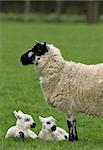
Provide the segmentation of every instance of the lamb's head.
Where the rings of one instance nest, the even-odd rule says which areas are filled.
[[[48,50],[46,44],[46,42],[42,43],[40,43],[36,41],[36,45],[30,49],[25,53],[21,56],[21,61],[23,65],[34,64],[38,64],[40,60],[41,56],[46,55],[44,54],[48,52]]]
[[[42,128],[46,131],[52,132],[56,130],[56,121],[52,116],[43,118],[44,117],[39,116],[39,120],[40,120],[42,124]]]
[[[17,118],[16,125],[19,129],[20,128],[25,129],[34,128],[36,124],[32,117],[33,116],[27,115],[29,114],[25,114],[21,111],[16,112],[18,111],[14,111],[14,116]]]

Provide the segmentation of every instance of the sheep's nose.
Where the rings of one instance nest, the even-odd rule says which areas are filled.
[[[51,131],[55,131],[56,129],[56,125],[54,125],[51,127]]]
[[[20,60],[23,65],[27,65],[28,64],[27,61],[27,57],[24,55],[22,55],[20,59]]]
[[[31,128],[34,128],[36,125],[36,123],[32,123]]]

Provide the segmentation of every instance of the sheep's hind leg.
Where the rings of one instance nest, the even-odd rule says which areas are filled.
[[[78,139],[76,127],[76,120],[67,120],[67,124],[69,129],[69,141],[79,140]]]

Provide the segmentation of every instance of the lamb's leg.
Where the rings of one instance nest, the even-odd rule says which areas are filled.
[[[28,132],[29,137],[31,137],[33,139],[37,138],[37,136],[34,132],[29,129]]]
[[[20,137],[24,138],[24,133],[20,131],[19,133]]]
[[[15,136],[19,138],[21,137],[24,138],[24,133],[21,131],[17,131],[16,135]]]
[[[67,119],[67,123],[69,130],[69,141],[79,140],[78,139],[76,127],[76,120],[70,120],[72,119],[68,120]]]

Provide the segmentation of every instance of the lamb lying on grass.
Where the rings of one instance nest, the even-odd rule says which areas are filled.
[[[53,107],[55,107],[67,114],[68,118],[67,123],[68,123],[69,131],[69,140],[73,141],[78,139],[76,128],[76,118],[79,113],[83,113],[91,115],[99,116],[103,116],[103,64],[89,65],[82,64],[69,61],[65,61],[61,55],[60,50],[52,45],[49,44],[36,42],[36,45],[24,54],[21,57],[21,61],[23,65],[34,64],[36,64],[36,66],[38,73],[40,77],[40,83],[44,93],[45,98],[47,103]]]
[[[34,128],[35,126],[35,122],[31,116],[27,114],[25,114],[21,111],[15,112],[17,111],[14,111],[14,116],[17,118],[16,125],[17,126],[13,126],[9,128],[6,134],[5,138],[18,137],[26,138],[30,138],[34,139],[38,137],[37,136],[34,132],[30,130],[30,128]]]
[[[44,118],[40,116],[39,115],[39,120],[40,120],[42,124],[42,128],[38,136],[39,136],[40,139],[47,140],[57,140],[58,141],[65,140],[69,139],[69,135],[68,134],[65,130],[61,128],[56,126],[56,121],[52,116]]]

